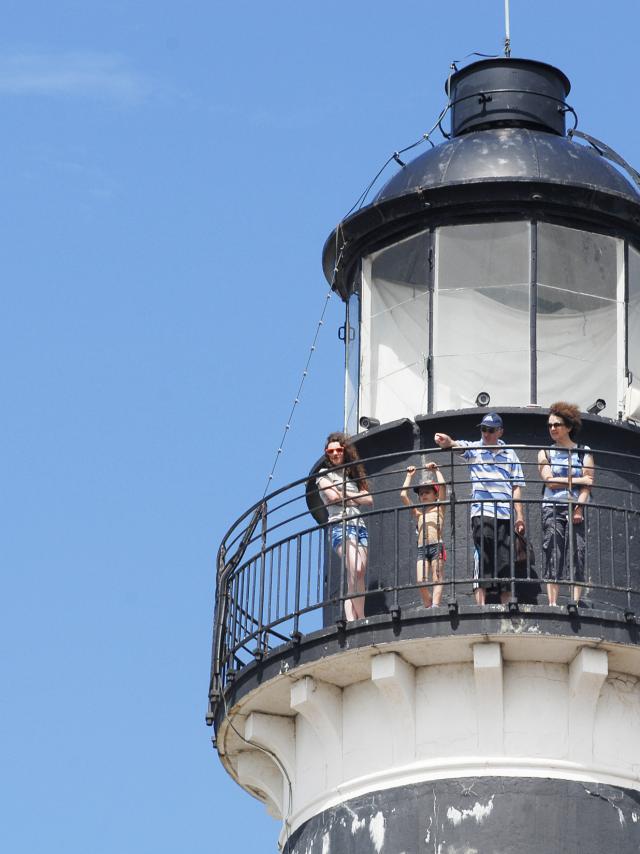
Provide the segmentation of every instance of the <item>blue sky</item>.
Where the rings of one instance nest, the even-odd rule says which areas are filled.
[[[0,758],[3,849],[14,854],[168,854],[172,852],[274,852],[279,826],[221,770],[205,722],[216,545],[231,522],[261,496],[328,290],[319,263],[324,239],[391,152],[419,138],[442,108],[449,63],[473,51],[501,52],[503,0],[384,3],[377,0],[326,0],[322,4],[127,0],[5,0],[0,38],[0,267],[3,282],[0,318],[2,474]],[[640,168],[636,81],[638,14],[636,2],[511,2],[512,53],[557,64],[570,76],[581,128],[604,140]],[[274,484],[302,477],[341,418],[340,304],[334,296]]]

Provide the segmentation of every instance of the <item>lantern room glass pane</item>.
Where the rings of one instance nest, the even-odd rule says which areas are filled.
[[[489,392],[492,406],[527,405],[530,401],[530,223],[521,221],[443,227],[438,230],[436,250],[436,301],[434,305],[434,401],[436,410],[472,407],[479,392]]]
[[[427,379],[430,296],[428,285],[428,232],[424,232],[371,255],[363,260],[361,319],[360,416],[377,417],[382,423],[404,417],[411,418],[427,410]]]
[[[568,399],[576,403],[584,410],[598,398],[603,398],[607,403],[607,414],[610,418],[616,409],[617,306],[615,301],[598,299],[564,290],[539,286],[538,291],[538,352],[537,356],[538,398],[541,405],[546,406],[559,399]]]
[[[620,241],[612,237],[576,229],[540,222],[538,226],[538,283],[613,300],[617,299],[617,277],[618,245]]]
[[[360,360],[360,333],[359,300],[358,295],[354,293],[350,296],[348,307],[349,329],[345,328],[345,359],[346,363],[345,380],[346,384],[345,403],[346,408],[345,421],[347,434],[355,434],[358,430],[358,395]]]
[[[490,222],[488,223],[443,227],[438,230],[438,286],[440,290],[456,288],[478,288],[484,286],[497,286],[528,285],[530,277],[529,240],[529,222]]]
[[[537,351],[537,373],[538,403],[546,407],[558,399],[570,400],[586,410],[597,398],[602,398],[608,403],[603,413],[609,417],[616,417],[619,397],[618,390],[620,353],[622,340],[623,288],[622,242],[613,237],[541,222],[538,227]]]
[[[628,258],[628,302],[627,325],[627,363],[629,374],[625,379],[624,402],[624,412],[627,417],[640,423],[640,253],[633,247],[629,245]]]
[[[640,254],[634,247],[629,247],[629,290],[627,343],[628,361],[628,367],[633,375],[634,381],[640,384]]]

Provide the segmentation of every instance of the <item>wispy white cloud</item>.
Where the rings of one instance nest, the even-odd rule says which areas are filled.
[[[109,100],[129,104],[137,103],[150,96],[152,87],[149,80],[130,66],[122,56],[115,54],[88,52],[44,53],[24,51],[0,54],[0,96],[70,97]]]

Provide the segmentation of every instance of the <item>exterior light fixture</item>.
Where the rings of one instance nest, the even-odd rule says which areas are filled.
[[[606,402],[603,398],[598,398],[592,405],[587,408],[587,411],[589,414],[596,415],[606,408]]]
[[[362,428],[366,430],[376,427],[380,426],[380,420],[372,417],[363,416],[359,418],[359,423]]]
[[[477,407],[485,407],[489,406],[490,402],[490,396],[488,392],[482,391],[477,395],[475,402]]]

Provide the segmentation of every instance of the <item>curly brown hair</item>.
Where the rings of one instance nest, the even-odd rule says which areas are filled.
[[[569,436],[574,441],[581,428],[582,422],[580,410],[577,405],[569,403],[565,401],[559,401],[552,404],[549,409],[549,413],[561,418],[566,425],[570,427]]]
[[[325,449],[331,442],[337,442],[341,444],[344,449],[344,456],[345,462],[350,464],[345,466],[346,475],[349,479],[354,481],[363,490],[369,490],[366,474],[364,467],[360,460],[359,454],[346,433],[340,432],[332,432],[328,436],[325,442]],[[325,460],[327,465],[334,468],[334,464],[325,453]]]

